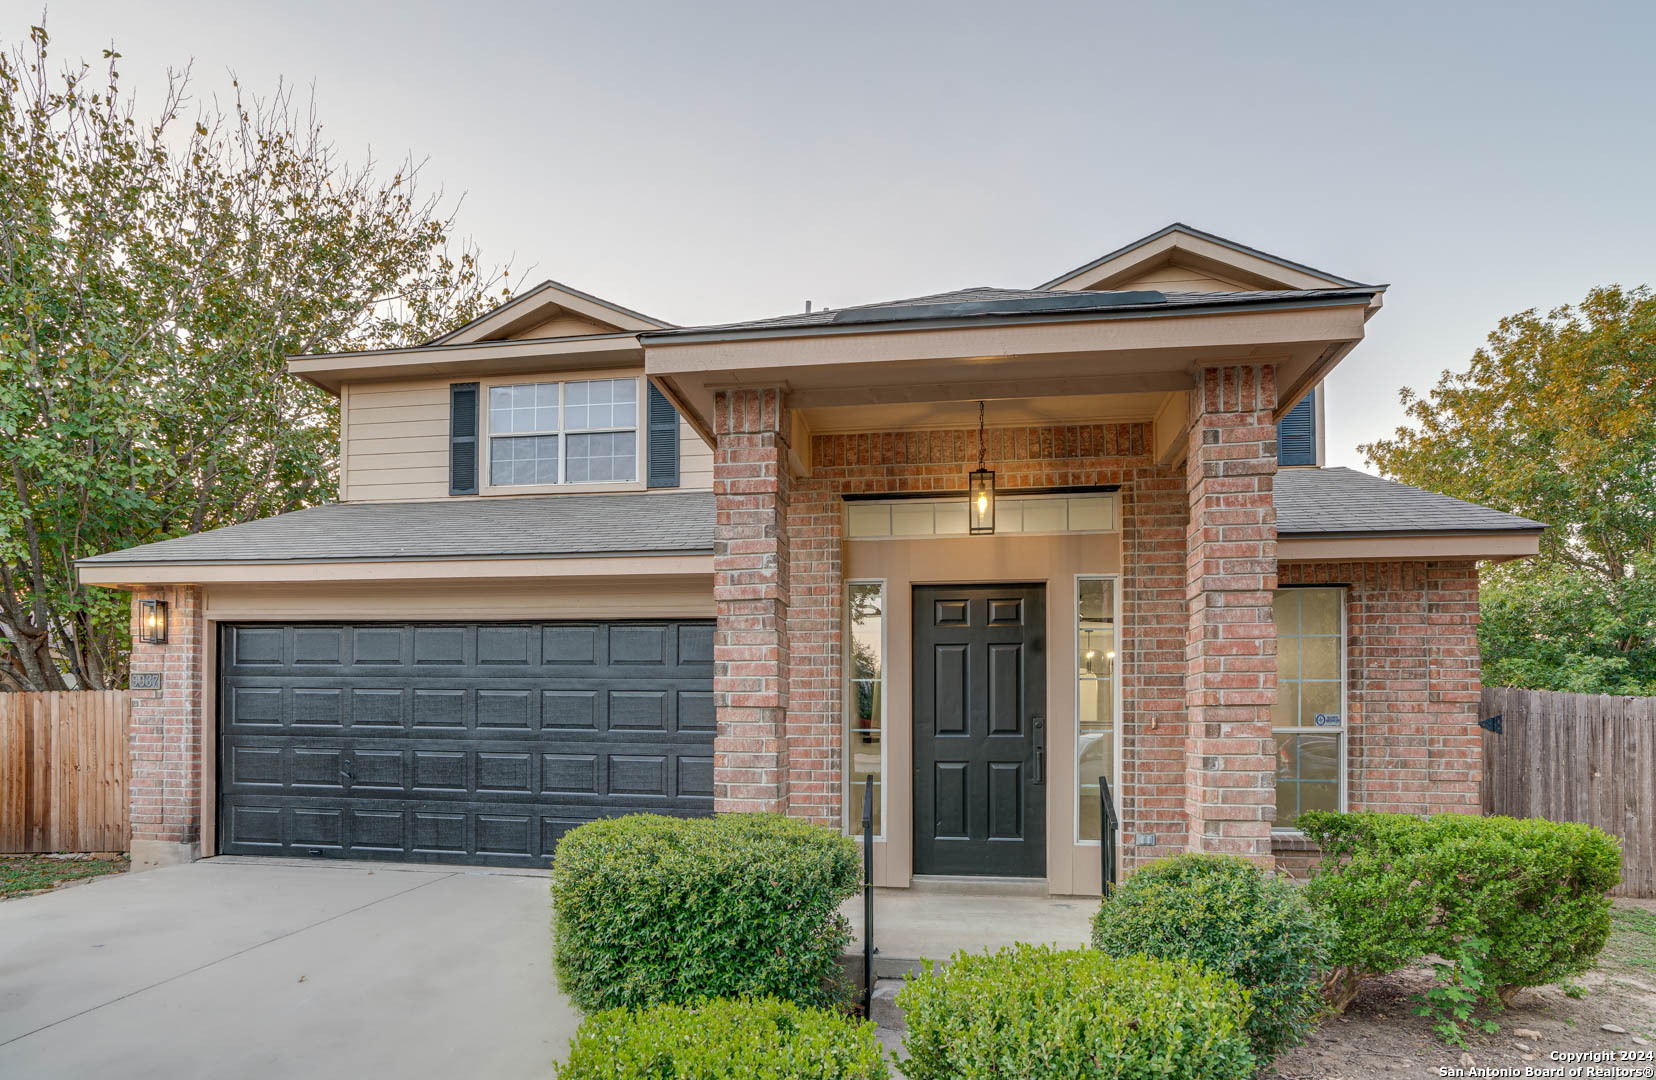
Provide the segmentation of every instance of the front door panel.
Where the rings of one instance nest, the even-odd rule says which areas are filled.
[[[914,589],[914,873],[926,874],[1039,877],[1045,875],[1045,615],[1043,586],[922,586]]]

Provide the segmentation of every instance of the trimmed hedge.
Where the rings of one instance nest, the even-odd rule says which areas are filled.
[[[1490,992],[1506,1004],[1520,988],[1551,983],[1589,970],[1609,936],[1611,900],[1606,893],[1620,881],[1620,842],[1591,825],[1530,819],[1444,814],[1425,819],[1399,814],[1318,812],[1303,813],[1296,824],[1323,849],[1320,867],[1306,887],[1307,899],[1333,922],[1337,930],[1326,994],[1337,1008],[1349,1003],[1361,978],[1394,970],[1429,954],[1457,957],[1462,940],[1476,937],[1490,942],[1483,970]]]
[[[872,1023],[772,999],[723,999],[686,1005],[664,1004],[640,1010],[612,1009],[586,1017],[571,1041],[570,1057],[554,1071],[559,1080],[846,1080],[885,1080],[890,1075]]]
[[[850,939],[850,927],[837,908],[860,888],[861,872],[855,841],[832,830],[777,815],[735,814],[693,820],[641,814],[589,823],[567,832],[557,847],[552,874],[555,967],[560,986],[584,1011],[690,1001],[705,997],[776,997],[808,1005],[832,1005],[845,993],[839,959]]]
[[[1319,986],[1328,958],[1330,932],[1325,922],[1312,911],[1296,885],[1238,857],[1207,854],[1183,854],[1155,862],[1137,871],[1102,904],[1093,921],[1093,945],[1114,957],[1137,954],[1195,961],[1249,989],[1253,1010],[1247,1026],[1254,1049],[1264,1061],[1309,1035],[1321,1004]]]
[[[1118,959],[1093,950],[1061,950],[1046,946],[1018,945],[995,954],[959,955],[944,970],[912,979],[896,996],[907,1018],[905,1075],[912,1080],[1061,1080],[1156,1077],[1162,1080],[1237,1080],[1254,1075],[1255,1061],[1244,1027],[1251,1008],[1246,995],[1234,982],[1190,963],[1140,956]]]

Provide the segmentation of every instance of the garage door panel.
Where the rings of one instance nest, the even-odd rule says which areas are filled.
[[[640,811],[699,817],[712,811],[712,623],[625,623],[231,626],[221,636],[221,850],[233,853],[273,853],[508,865],[543,865],[562,833],[589,820]]]

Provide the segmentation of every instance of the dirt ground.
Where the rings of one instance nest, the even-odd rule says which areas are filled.
[[[1577,1065],[1631,1069],[1627,1076],[1656,1076],[1651,1060],[1563,1062],[1551,1056],[1556,1052],[1629,1051],[1635,1054],[1656,1054],[1656,900],[1619,900],[1615,930],[1597,968],[1576,981],[1587,993],[1574,1000],[1556,986],[1521,991],[1509,1009],[1489,1016],[1501,1026],[1497,1035],[1468,1035],[1466,1050],[1444,1045],[1430,1029],[1430,1020],[1415,1015],[1412,996],[1431,987],[1431,969],[1416,968],[1368,981],[1344,1016],[1327,1021],[1308,1044],[1283,1054],[1265,1075],[1290,1080],[1371,1080],[1375,1078],[1476,1075],[1470,1068],[1518,1068],[1564,1068],[1566,1072]],[[1603,1030],[1604,1023],[1623,1028],[1626,1035]],[[1439,1072],[1441,1067],[1467,1072]]]

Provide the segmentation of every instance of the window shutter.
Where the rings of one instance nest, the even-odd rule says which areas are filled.
[[[1278,424],[1278,462],[1280,466],[1317,465],[1316,451],[1316,396],[1318,391],[1315,387],[1289,411]]]
[[[450,466],[450,495],[477,494],[479,489],[479,383],[474,383],[451,384]]]
[[[647,487],[675,487],[679,486],[679,416],[671,403],[654,384],[650,382],[647,393]]]

